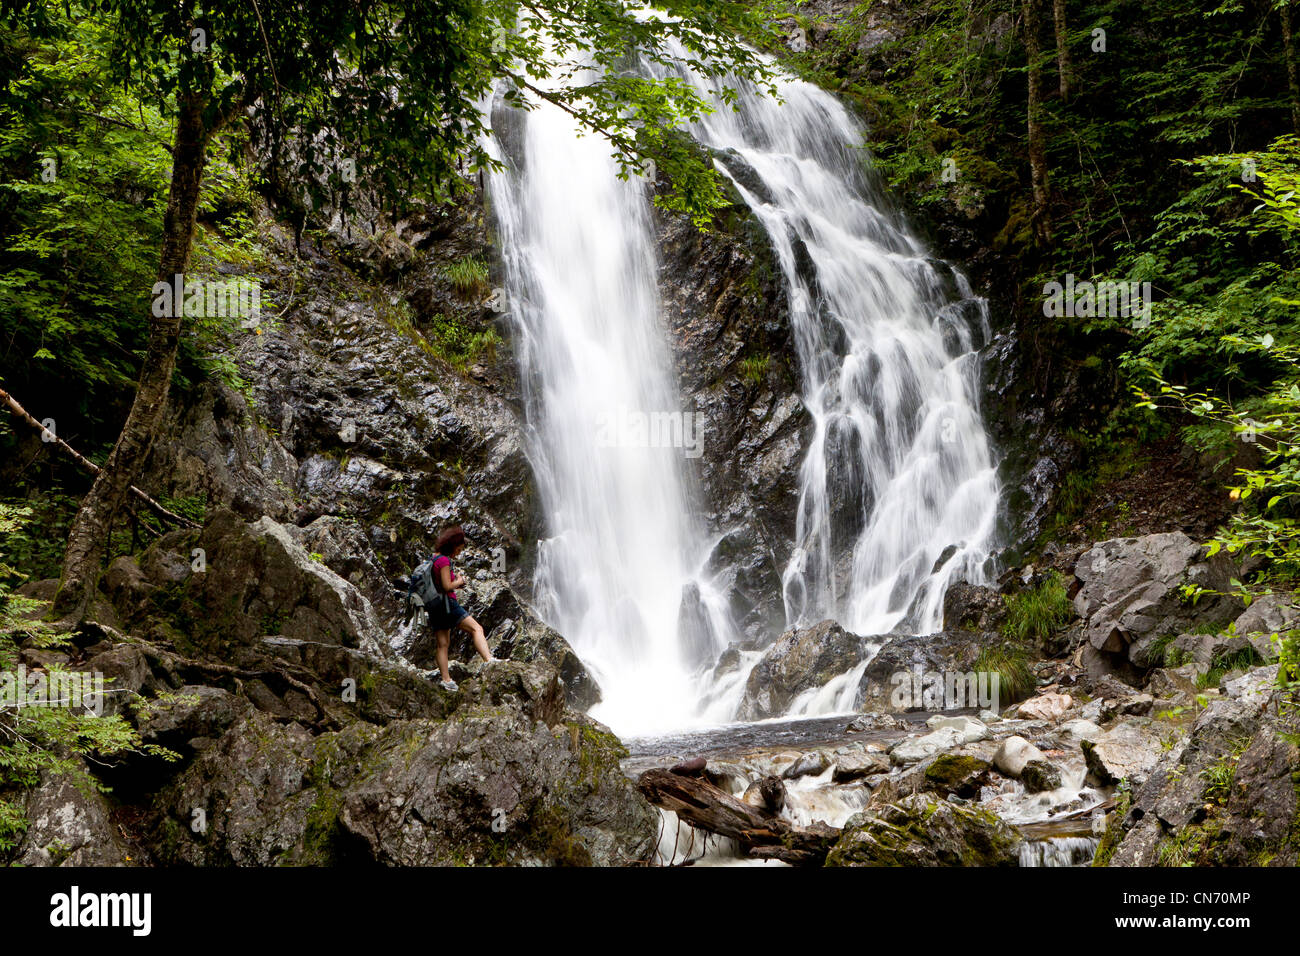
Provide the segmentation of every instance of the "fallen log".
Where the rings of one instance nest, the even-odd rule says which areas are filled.
[[[700,777],[677,775],[666,769],[656,768],[642,772],[637,784],[641,793],[654,805],[673,812],[681,819],[697,829],[736,840],[742,852],[755,859],[776,859],[798,866],[820,866],[840,835],[839,829],[819,822],[808,827],[798,827],[775,815],[744,803]]]
[[[98,475],[100,468],[51,432],[6,391],[0,388],[0,401],[3,401],[14,415],[39,432],[44,440],[54,444],[80,467],[93,475]],[[139,488],[131,484],[129,488],[130,493],[161,518],[174,524],[191,529],[197,529],[201,526],[193,521],[171,511]]]

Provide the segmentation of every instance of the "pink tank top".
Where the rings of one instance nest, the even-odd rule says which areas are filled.
[[[441,591],[442,581],[441,570],[444,566],[450,568],[451,563],[449,558],[444,555],[438,555],[433,562],[433,568],[436,584]],[[452,600],[457,600],[455,591],[448,591],[447,594]],[[453,581],[455,577],[454,570],[449,572]]]

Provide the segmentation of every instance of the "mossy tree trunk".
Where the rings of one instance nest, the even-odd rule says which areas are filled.
[[[1280,16],[1285,60],[1290,95],[1293,130],[1300,135],[1300,59],[1297,55],[1294,33],[1293,0],[1280,0],[1278,7]]]
[[[1042,243],[1050,241],[1051,230],[1048,215],[1048,169],[1046,155],[1046,138],[1043,122],[1043,91],[1041,33],[1042,24],[1041,9],[1042,0],[1023,0],[1024,27],[1028,70],[1027,122],[1028,132],[1028,147],[1033,201],[1032,226],[1035,238]]]
[[[119,438],[80,507],[70,531],[55,611],[63,618],[82,619],[95,593],[111,524],[140,473],[166,409],[167,396],[175,366],[181,331],[181,302],[174,302],[169,315],[150,315],[148,343],[133,403]],[[212,131],[204,124],[205,98],[194,94],[180,98],[172,155],[172,176],[165,215],[158,281],[170,283],[188,267],[208,144]]]
[[[1068,100],[1071,93],[1072,69],[1068,43],[1068,26],[1066,8],[1066,0],[1054,0],[1054,24],[1057,52],[1059,94],[1062,101]]]

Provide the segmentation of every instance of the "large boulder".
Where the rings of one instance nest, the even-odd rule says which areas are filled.
[[[1074,598],[1075,609],[1084,623],[1085,636],[1093,650],[1128,657],[1130,647],[1149,635],[1176,634],[1190,629],[1191,622],[1216,621],[1226,623],[1240,612],[1240,604],[1232,599],[1210,596],[1192,606],[1183,601],[1181,586],[1191,583],[1219,591],[1227,588],[1231,575],[1230,564],[1221,556],[1205,561],[1201,547],[1180,531],[1133,538],[1114,539],[1098,543],[1079,558],[1074,573],[1081,584]]]
[[[987,707],[992,704],[968,698],[978,697],[979,684],[969,685],[967,679],[975,675],[972,669],[981,647],[999,642],[997,635],[957,629],[949,629],[932,635],[896,635],[888,637],[867,665],[859,684],[857,707],[865,711],[888,713],[902,713],[914,709],[943,710],[948,703],[960,707]],[[984,689],[991,694],[992,687],[986,683]]]
[[[1135,718],[1121,722],[1094,739],[1084,739],[1080,742],[1086,761],[1089,782],[1095,785],[1111,785],[1126,780],[1133,786],[1139,786],[1145,782],[1150,772],[1159,760],[1163,751],[1162,739],[1149,720]]]
[[[737,717],[741,720],[756,720],[784,714],[796,698],[805,691],[818,688],[861,663],[871,649],[867,639],[850,633],[833,621],[824,621],[811,627],[786,631],[768,650],[750,672]]]
[[[1208,672],[1208,665],[1204,663],[1189,663],[1171,668],[1158,668],[1151,672],[1147,685],[1147,691],[1150,696],[1163,702],[1165,707],[1189,706],[1201,691],[1200,682]]]
[[[84,669],[94,674],[102,674],[106,682],[103,713],[112,715],[129,713],[128,708],[142,693],[151,693],[156,690],[157,684],[144,653],[139,647],[132,644],[119,644],[107,648],[91,656]]]
[[[1006,604],[1004,596],[995,588],[963,582],[956,582],[945,592],[943,606],[943,624],[945,629],[961,629],[981,632],[998,630],[1006,614]]]
[[[121,866],[130,864],[128,850],[111,818],[108,804],[80,759],[76,759],[74,773],[43,773],[37,786],[26,793],[23,808],[27,826],[15,851],[15,862],[21,866]]]
[[[968,742],[962,730],[952,727],[943,727],[921,736],[909,738],[898,743],[890,751],[890,757],[896,764],[903,765],[915,763]]]
[[[268,517],[247,524],[231,511],[219,511],[197,535],[177,531],[163,537],[146,552],[141,567],[156,567],[174,575],[183,567],[181,580],[158,578],[147,602],[129,607],[125,615],[147,635],[170,642],[183,652],[227,654],[231,647],[254,645],[266,635],[360,648],[375,656],[387,656],[388,640],[368,600],[352,585],[299,545],[287,528]]]
[[[444,717],[455,707],[455,701],[415,668],[400,661],[384,661],[354,649],[332,644],[281,637],[266,637],[260,643],[260,648],[268,654],[302,668],[312,677],[319,690],[319,698],[330,708],[346,707],[342,720],[354,715],[378,724],[409,717]]]
[[[835,759],[832,781],[837,784],[847,783],[874,775],[888,773],[891,767],[889,759],[879,752],[856,751],[837,755]]]
[[[1036,747],[1021,736],[1014,735],[1004,739],[1000,744],[993,759],[994,766],[1004,774],[1011,777],[1019,777],[1030,762],[1046,762],[1046,756]]]
[[[318,792],[308,786],[314,748],[328,746],[295,722],[279,722],[255,709],[234,723],[213,745],[201,751],[155,804],[160,812],[150,834],[150,842],[160,864],[265,866],[289,863],[322,862],[303,852]],[[367,725],[357,724],[359,732],[368,732]]]
[[[925,788],[944,796],[954,794],[967,799],[977,797],[982,787],[989,784],[992,764],[988,761],[970,754],[954,753],[945,753],[933,760],[924,770]]]
[[[788,767],[782,772],[782,779],[793,780],[808,776],[819,776],[832,766],[832,760],[829,754],[824,751],[811,751],[800,756]]]
[[[859,814],[850,819],[826,860],[827,866],[1017,866],[1021,838],[1015,830],[987,810],[965,807],[924,793],[905,797],[870,814]]]
[[[1273,593],[1257,597],[1236,620],[1234,629],[1236,634],[1244,636],[1259,634],[1267,635],[1286,631],[1300,626],[1300,611],[1291,595]]]
[[[1032,760],[1027,763],[1022,771],[1021,778],[1027,793],[1038,793],[1057,789],[1062,786],[1062,775],[1060,770],[1048,760]]]
[[[221,733],[203,747],[158,798],[150,837],[160,864],[251,865],[378,863],[391,865],[550,864],[615,865],[643,861],[652,852],[658,818],[620,769],[626,750],[605,727],[566,708],[556,672],[544,666],[501,663],[463,682],[459,693],[443,694],[449,702],[446,716],[389,720],[383,727],[357,720],[338,730],[313,735],[300,724],[253,709],[226,706],[218,695],[197,695],[200,700],[163,713],[144,728],[152,740],[177,740],[191,733]]]
[[[214,741],[222,737],[229,728],[253,709],[249,701],[219,687],[204,685],[185,685],[164,700],[155,702],[147,709],[138,721],[140,736],[145,743],[161,745],[177,751]]]
[[[472,709],[450,722],[412,722],[390,725],[366,753],[367,770],[342,795],[339,817],[340,833],[378,863],[412,866],[488,863],[606,866],[634,863],[647,859],[655,843],[657,816],[622,773],[619,760],[627,753],[606,727],[581,716],[553,727],[512,714]]]

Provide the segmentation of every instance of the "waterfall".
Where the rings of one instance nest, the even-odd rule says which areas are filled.
[[[950,581],[984,579],[995,533],[999,495],[996,467],[979,413],[979,349],[988,335],[987,303],[973,295],[965,278],[929,253],[891,208],[865,161],[863,128],[834,97],[809,83],[790,79],[780,84],[778,101],[739,81],[739,111],[721,108],[691,127],[696,139],[714,150],[717,163],[768,231],[788,288],[791,325],[802,373],[802,397],[814,424],[801,472],[796,540],[782,577],[788,625],[801,626],[829,618],[862,635],[935,632],[942,626],[942,600]],[[681,72],[704,95],[717,101],[720,84]]]
[[[505,170],[492,174],[491,191],[501,239],[527,415],[526,442],[549,535],[539,548],[534,594],[544,618],[569,640],[600,682],[605,699],[592,713],[624,734],[732,719],[748,672],[730,674],[727,686],[711,686],[710,666],[737,635],[726,595],[706,572],[712,540],[700,521],[686,462],[707,423],[696,423],[676,392],[671,356],[660,321],[649,191],[644,180],[620,180],[608,144],[548,103],[523,112],[498,105],[491,118]],[[723,106],[691,127],[765,227],[787,284],[804,401],[813,425],[801,474],[796,537],[781,580],[788,623],[801,625],[832,617],[861,634],[937,630],[945,587],[956,578],[981,579],[994,531],[999,488],[977,401],[979,337],[988,333],[985,309],[958,273],[931,257],[895,215],[864,166],[863,129],[832,96],[808,84],[787,79],[779,102],[738,81],[740,111]],[[800,703],[803,714],[839,706],[853,689],[843,688]],[[684,69],[678,76],[721,104],[711,82]],[[642,64],[644,72],[663,76],[663,65]]]
[[[1021,846],[1019,852],[1019,866],[1024,867],[1074,867],[1090,865],[1101,841],[1094,837],[1055,837],[1041,840],[1026,840]]]
[[[491,190],[500,230],[527,414],[527,445],[550,535],[539,548],[534,594],[544,618],[570,641],[602,687],[603,701],[592,713],[621,732],[650,732],[699,719],[700,677],[734,638],[724,597],[703,570],[710,550],[693,505],[685,464],[708,436],[677,395],[670,352],[660,326],[656,260],[646,181],[620,180],[607,141],[580,134],[574,119],[548,103],[524,113],[499,107],[492,118],[503,146],[504,171],[493,176]]]

